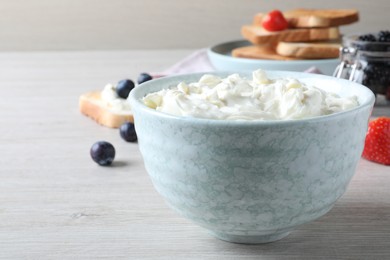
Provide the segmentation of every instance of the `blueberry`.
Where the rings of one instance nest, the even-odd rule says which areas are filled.
[[[126,122],[120,126],[120,135],[125,141],[130,142],[136,142],[137,140],[137,135],[136,133],[134,124],[130,122]]]
[[[390,31],[386,30],[388,31],[380,31],[378,34],[378,41],[381,42],[390,42]]]
[[[106,166],[111,165],[115,157],[115,150],[114,146],[110,143],[105,141],[99,141],[95,143],[94,143],[91,148],[90,150],[90,154],[93,160],[97,163],[102,166]]]
[[[147,81],[152,80],[152,76],[146,73],[141,73],[138,78],[138,84],[141,84]]]
[[[122,98],[125,99],[127,98],[130,92],[134,87],[135,85],[133,81],[128,79],[123,79],[125,80],[122,80],[117,83],[116,90],[117,95]]]
[[[362,84],[368,87],[376,94],[386,94],[388,86],[390,86],[390,68],[388,64],[384,62],[376,62],[370,61],[367,65],[363,70],[364,73],[362,81]]]
[[[363,35],[360,35],[358,38],[358,40],[368,42],[376,42],[376,37],[372,34],[367,34]]]

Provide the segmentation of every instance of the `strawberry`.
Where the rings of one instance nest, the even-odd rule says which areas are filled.
[[[270,12],[263,18],[262,23],[263,28],[269,31],[280,31],[285,29],[288,27],[288,23],[281,11],[277,10],[274,10]]]
[[[368,130],[366,137],[365,144],[362,156],[366,159],[372,161],[376,162],[381,164],[390,165],[390,117],[379,117],[369,123]]]

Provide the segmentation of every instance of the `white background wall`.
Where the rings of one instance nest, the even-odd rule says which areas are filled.
[[[189,1],[179,0],[29,0],[0,0],[0,51],[52,50],[141,49],[174,48],[198,48],[205,47],[226,41],[240,39],[240,25],[250,23],[254,14],[258,12],[267,12],[273,9],[285,10],[302,7],[311,8],[355,8],[359,10],[361,19],[359,23],[340,28],[344,33],[370,31],[377,31],[381,29],[390,29],[390,0],[284,0],[261,1],[257,0],[195,0]]]

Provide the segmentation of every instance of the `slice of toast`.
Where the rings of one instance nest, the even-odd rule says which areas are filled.
[[[278,60],[296,60],[297,58],[278,55],[273,47],[269,45],[250,45],[252,46],[239,47],[232,50],[232,56],[235,57],[240,58],[257,59]]]
[[[276,53],[282,56],[298,58],[303,59],[318,59],[335,58],[339,58],[339,50],[342,44],[335,42],[309,42],[303,43],[283,42],[279,42],[276,48]]]
[[[100,91],[95,91],[87,93],[80,96],[79,101],[79,108],[81,113],[93,119],[100,124],[112,128],[119,128],[123,123],[128,122],[134,122],[133,116],[131,111],[119,111],[111,109],[106,103],[102,100]]]
[[[323,28],[308,28],[288,29],[280,31],[274,32],[270,32],[259,26],[249,25],[244,25],[241,29],[241,33],[243,37],[255,45],[268,43],[269,44],[276,44],[281,41],[290,42],[322,41],[330,40],[339,39],[340,37],[339,29],[337,27]]]
[[[302,28],[325,27],[335,27],[349,24],[359,21],[359,16],[358,11],[354,9],[296,9],[284,12],[282,12],[288,22],[290,28]],[[263,18],[267,14],[259,13],[254,16],[253,23],[255,25],[261,26]]]

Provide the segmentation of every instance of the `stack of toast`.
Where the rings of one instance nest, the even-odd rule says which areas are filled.
[[[268,31],[262,25],[266,14],[259,13],[254,16],[252,24],[242,26],[241,33],[243,37],[254,45],[240,47],[232,50],[232,57],[259,59],[284,60],[320,59],[338,58],[341,38],[339,30],[339,26],[350,24],[359,21],[358,11],[351,9],[336,9],[332,10],[328,9],[296,9],[282,13],[287,22],[288,26],[286,29],[278,31]]]

